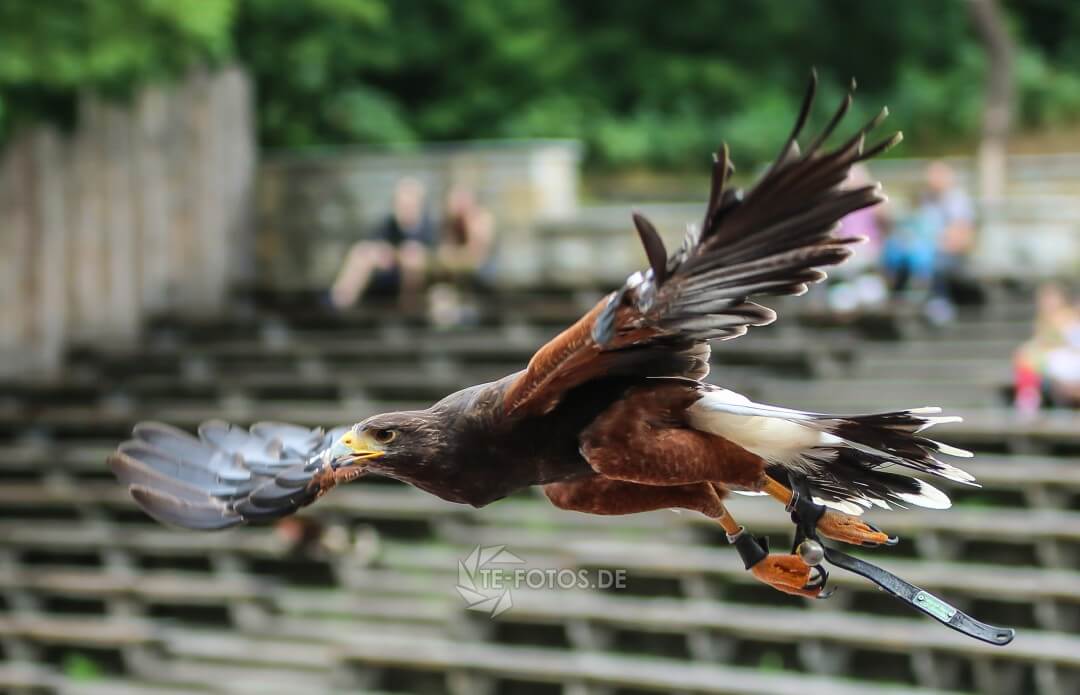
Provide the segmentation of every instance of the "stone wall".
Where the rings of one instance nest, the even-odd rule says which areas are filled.
[[[430,190],[429,207],[436,212],[447,186],[460,181],[478,190],[481,201],[496,214],[498,237],[498,281],[505,285],[550,284],[566,286],[605,286],[617,283],[645,261],[630,222],[630,212],[638,208],[651,217],[671,245],[677,244],[687,224],[699,222],[703,203],[664,203],[655,201],[673,193],[670,186],[654,196],[640,186],[632,191],[605,190],[602,195],[618,202],[578,203],[580,146],[568,141],[517,142],[432,145],[418,151],[402,153],[366,148],[282,154],[266,158],[260,173],[258,224],[260,284],[268,289],[309,289],[327,287],[339,266],[341,255],[351,242],[364,237],[389,210],[392,188],[400,176],[413,176],[425,182]],[[1080,266],[1080,155],[1011,155],[1005,199],[979,205],[980,236],[972,271],[990,276],[1058,276],[1074,274]],[[905,207],[919,187],[928,159],[893,159],[874,162],[872,169],[899,210]],[[697,179],[679,177],[678,200],[693,199],[685,191],[706,191],[707,171]],[[970,158],[950,158],[962,185],[972,189]]]
[[[974,274],[998,278],[1075,277],[1080,268],[1080,154],[1009,156],[1006,194],[1000,201],[984,201],[977,204],[979,233],[971,270]],[[705,203],[659,203],[646,199],[640,202],[609,187],[607,193],[621,202],[582,206],[573,219],[540,222],[535,234],[541,252],[541,277],[548,283],[574,286],[613,285],[622,281],[631,270],[644,266],[646,260],[631,224],[630,211],[639,210],[652,220],[671,249],[679,243],[687,224],[699,224]],[[881,180],[895,210],[909,208],[922,183],[928,159],[889,159],[872,163],[873,177]],[[971,158],[958,157],[946,159],[955,170],[959,184],[973,191]],[[694,189],[705,191],[708,174],[704,169]],[[636,196],[645,196],[638,187]],[[689,189],[691,180],[682,185]]]
[[[135,339],[146,316],[160,312],[211,314],[221,311],[234,285],[247,282],[251,266],[250,207],[256,160],[250,80],[240,68],[228,68],[213,74],[197,70],[178,83],[145,88],[126,104],[110,103],[88,95],[80,101],[76,132],[67,136],[46,125],[17,133],[0,152],[0,375],[55,371],[61,363],[64,349],[73,342],[96,344]]]
[[[327,287],[339,267],[341,256],[351,243],[367,236],[378,222],[389,213],[394,185],[403,176],[416,177],[428,186],[428,209],[437,217],[448,187],[460,183],[475,190],[481,203],[494,212],[499,252],[497,271],[501,283],[526,284],[538,277],[537,256],[532,230],[538,222],[572,219],[578,213],[578,190],[581,149],[576,142],[554,140],[430,145],[416,152],[395,152],[373,148],[352,148],[269,155],[260,169],[257,210],[257,255],[259,285],[265,289],[284,290]]]

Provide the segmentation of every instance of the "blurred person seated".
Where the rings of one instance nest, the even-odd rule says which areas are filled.
[[[330,299],[335,308],[344,309],[353,305],[373,286],[396,293],[402,308],[413,309],[419,304],[432,249],[435,244],[435,228],[425,209],[426,190],[419,180],[408,177],[399,180],[395,186],[392,212],[378,227],[370,240],[356,242],[347,253],[342,267],[330,291]]]
[[[976,234],[974,204],[969,194],[957,184],[952,168],[943,161],[935,161],[928,166],[926,175],[927,187],[927,198],[924,204],[937,230],[938,246],[931,299],[928,308],[929,316],[950,319],[956,314],[952,306],[962,286],[967,284],[965,277],[967,261],[975,246]],[[940,309],[935,307],[935,302],[942,303]]]
[[[937,251],[936,230],[917,198],[909,211],[898,218],[890,229],[884,242],[881,257],[882,270],[885,274],[890,292],[895,296],[914,295],[928,295],[933,282]]]
[[[1045,400],[1062,407],[1077,407],[1080,403],[1080,315],[1060,286],[1049,283],[1039,288],[1033,336],[1019,348],[1014,356],[1015,407],[1022,414],[1032,414],[1038,411]]]
[[[465,187],[454,185],[447,194],[445,214],[436,255],[438,273],[442,276],[467,281],[482,280],[491,273],[490,265],[494,243],[494,219],[491,212],[479,205],[473,192]]]
[[[493,215],[478,203],[472,190],[456,184],[448,191],[439,242],[436,250],[433,274],[435,282],[429,292],[429,310],[431,321],[436,325],[445,326],[467,324],[476,318],[477,311],[462,299],[462,290],[489,287],[492,281],[495,233]]]
[[[887,202],[858,210],[844,218],[837,236],[842,239],[863,238],[865,242],[852,248],[854,255],[844,264],[829,271],[831,280],[827,289],[827,302],[830,310],[837,313],[848,313],[882,304],[887,298],[887,288],[878,270],[886,230],[889,225],[889,210]],[[873,184],[873,179],[866,165],[858,164],[851,169],[843,187],[850,190]]]
[[[952,168],[942,161],[935,161],[927,167],[924,187],[911,213],[900,220],[886,241],[882,257],[883,267],[893,293],[906,295],[922,303],[926,318],[936,325],[948,323],[956,316],[951,290],[961,279],[968,256],[973,249],[975,240],[974,209],[971,199],[956,183]]]

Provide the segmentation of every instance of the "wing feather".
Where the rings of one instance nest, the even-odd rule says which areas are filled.
[[[835,238],[842,217],[885,200],[878,185],[844,188],[852,166],[886,150],[901,140],[898,133],[866,148],[867,135],[888,115],[884,109],[834,150],[822,149],[851,107],[851,93],[846,96],[821,132],[802,150],[797,141],[810,116],[817,79],[812,76],[791,134],[762,178],[747,193],[726,187],[733,168],[726,145],[714,157],[708,202],[701,228],[690,228],[680,248],[663,262],[664,247],[654,227],[639,214],[632,217],[649,259],[649,269],[632,274],[620,289],[606,297],[577,323],[538,351],[528,366],[507,388],[503,400],[507,413],[536,414],[552,409],[566,391],[593,379],[622,374],[702,378],[708,371],[700,366],[703,342],[740,336],[750,327],[772,323],[775,313],[749,300],[757,296],[798,295],[827,276],[822,268],[841,263],[852,253],[850,245],[860,240]]]

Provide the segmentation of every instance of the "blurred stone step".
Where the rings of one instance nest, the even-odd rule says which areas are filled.
[[[461,671],[503,679],[533,683],[554,683],[577,682],[598,686],[651,689],[667,692],[685,691],[750,695],[775,695],[779,693],[800,693],[808,695],[909,695],[916,693],[927,695],[935,691],[865,682],[854,682],[804,674],[767,673],[760,670],[653,657],[648,658],[591,652],[520,647],[430,639],[422,640],[363,635],[342,648],[343,658],[354,663],[375,667],[396,667],[436,671],[446,673]]]

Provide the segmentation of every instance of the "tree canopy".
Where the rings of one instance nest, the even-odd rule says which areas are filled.
[[[24,122],[47,118],[70,123],[77,94],[88,89],[121,98],[137,85],[174,76],[193,64],[237,60],[256,77],[259,138],[264,147],[296,147],[350,143],[384,143],[402,147],[424,140],[518,137],[574,137],[586,141],[593,164],[683,166],[726,139],[745,162],[768,158],[789,127],[810,66],[819,68],[826,101],[837,99],[853,76],[860,84],[855,108],[867,118],[885,102],[916,149],[969,142],[978,134],[986,58],[963,1],[915,0],[885,4],[855,0],[718,0],[583,2],[564,0],[428,0],[421,2],[370,0],[8,0],[0,5],[0,129],[7,134]],[[1080,120],[1080,4],[1045,0],[1015,0],[1005,6],[1017,50],[1015,70],[1020,128],[1054,127]]]

